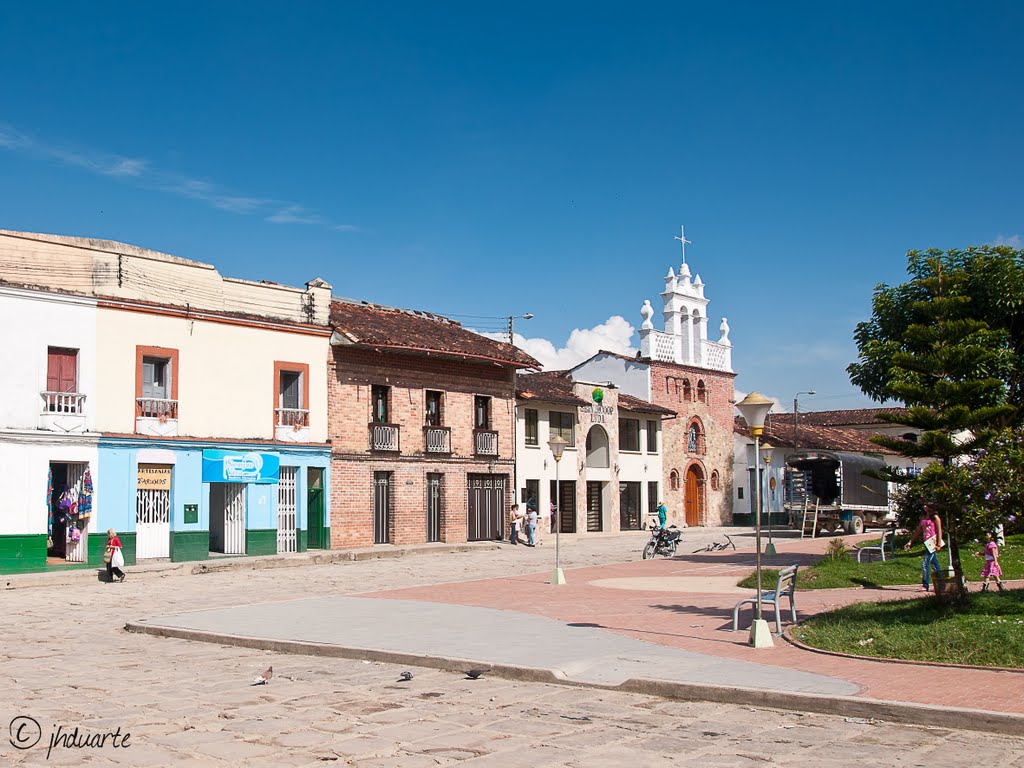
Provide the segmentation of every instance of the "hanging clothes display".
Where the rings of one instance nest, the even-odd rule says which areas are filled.
[[[82,527],[86,526],[91,515],[92,505],[93,485],[90,471],[86,469],[84,476],[82,490],[78,500],[78,515],[80,523]]]
[[[48,548],[53,546],[52,538],[53,526],[53,477],[52,466],[48,470],[47,494],[46,498],[47,516],[47,544]]]

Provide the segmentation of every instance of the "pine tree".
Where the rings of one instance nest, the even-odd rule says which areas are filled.
[[[857,326],[855,336],[860,359],[847,368],[852,382],[877,401],[896,400],[907,405],[907,414],[880,418],[920,429],[922,433],[916,441],[890,437],[874,437],[873,442],[909,457],[935,458],[938,463],[917,480],[937,505],[944,520],[958,598],[962,600],[966,592],[958,546],[964,532],[964,490],[956,475],[954,460],[982,449],[997,431],[1019,419],[1020,409],[1008,400],[1020,369],[1008,327],[991,326],[983,317],[986,277],[976,272],[986,262],[1007,260],[992,249],[908,253],[909,282],[894,287],[879,285],[874,294],[872,319]],[[1009,249],[1010,259],[1019,271],[1020,254]]]

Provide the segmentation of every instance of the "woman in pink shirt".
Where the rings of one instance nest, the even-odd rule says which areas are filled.
[[[930,590],[930,574],[933,569],[937,576],[941,571],[939,564],[938,551],[943,547],[942,528],[941,520],[931,505],[927,503],[923,505],[921,518],[915,532],[905,546],[905,550],[909,551],[914,541],[921,538],[925,547],[925,553],[922,565],[922,591],[926,592]]]

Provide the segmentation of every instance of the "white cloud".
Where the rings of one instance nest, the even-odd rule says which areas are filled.
[[[1009,246],[1015,249],[1020,249],[1024,248],[1024,240],[1020,234],[1004,235],[1006,234],[998,234],[994,241],[994,245],[1004,245]]]
[[[634,357],[638,350],[631,343],[635,328],[621,316],[612,316],[605,322],[588,329],[573,329],[563,347],[557,347],[547,339],[538,337],[528,338],[515,333],[515,344],[540,362],[544,370],[560,370],[572,367],[587,359],[602,350],[614,352]],[[495,333],[484,333],[483,335],[499,340],[507,341],[507,334]]]
[[[156,190],[205,203],[217,209],[243,215],[261,215],[271,223],[318,225],[341,232],[357,232],[359,228],[351,224],[335,224],[320,214],[295,202],[240,194],[212,182],[180,175],[155,168],[145,159],[127,157],[92,149],[70,149],[38,141],[10,126],[0,124],[0,148],[78,168],[94,174],[122,179],[141,188]]]

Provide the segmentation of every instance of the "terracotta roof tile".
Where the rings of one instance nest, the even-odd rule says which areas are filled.
[[[670,409],[626,394],[620,393],[618,397],[619,407],[630,411],[645,413],[659,414],[665,416],[676,416],[677,412]]]
[[[877,424],[881,426],[889,423],[876,418],[878,414],[897,415],[904,415],[908,409],[901,407],[887,407],[885,408],[872,408],[840,410],[800,412],[800,424],[802,429],[804,424],[828,427],[834,427]],[[777,414],[778,417],[791,422],[792,414]]]
[[[330,320],[332,327],[350,343],[359,346],[428,353],[464,358],[482,359],[518,368],[540,368],[540,364],[532,357],[518,348],[486,337],[464,328],[461,324],[444,317],[425,312],[398,309],[371,304],[332,300]]]
[[[554,371],[518,376],[517,381],[517,397],[526,400],[534,400],[579,406],[587,405],[586,401],[578,397],[573,391],[574,383],[571,379],[567,378],[564,371]]]
[[[799,431],[799,449],[805,449],[854,451],[865,453],[894,454],[894,452],[873,443],[868,439],[874,435],[866,430],[837,427],[826,427],[814,425],[804,425],[802,413]],[[767,420],[761,441],[767,442],[776,447],[793,447],[794,439],[792,420],[780,420],[777,414],[773,414],[770,424]],[[734,426],[734,432],[749,436],[745,421],[741,417],[737,417]]]

